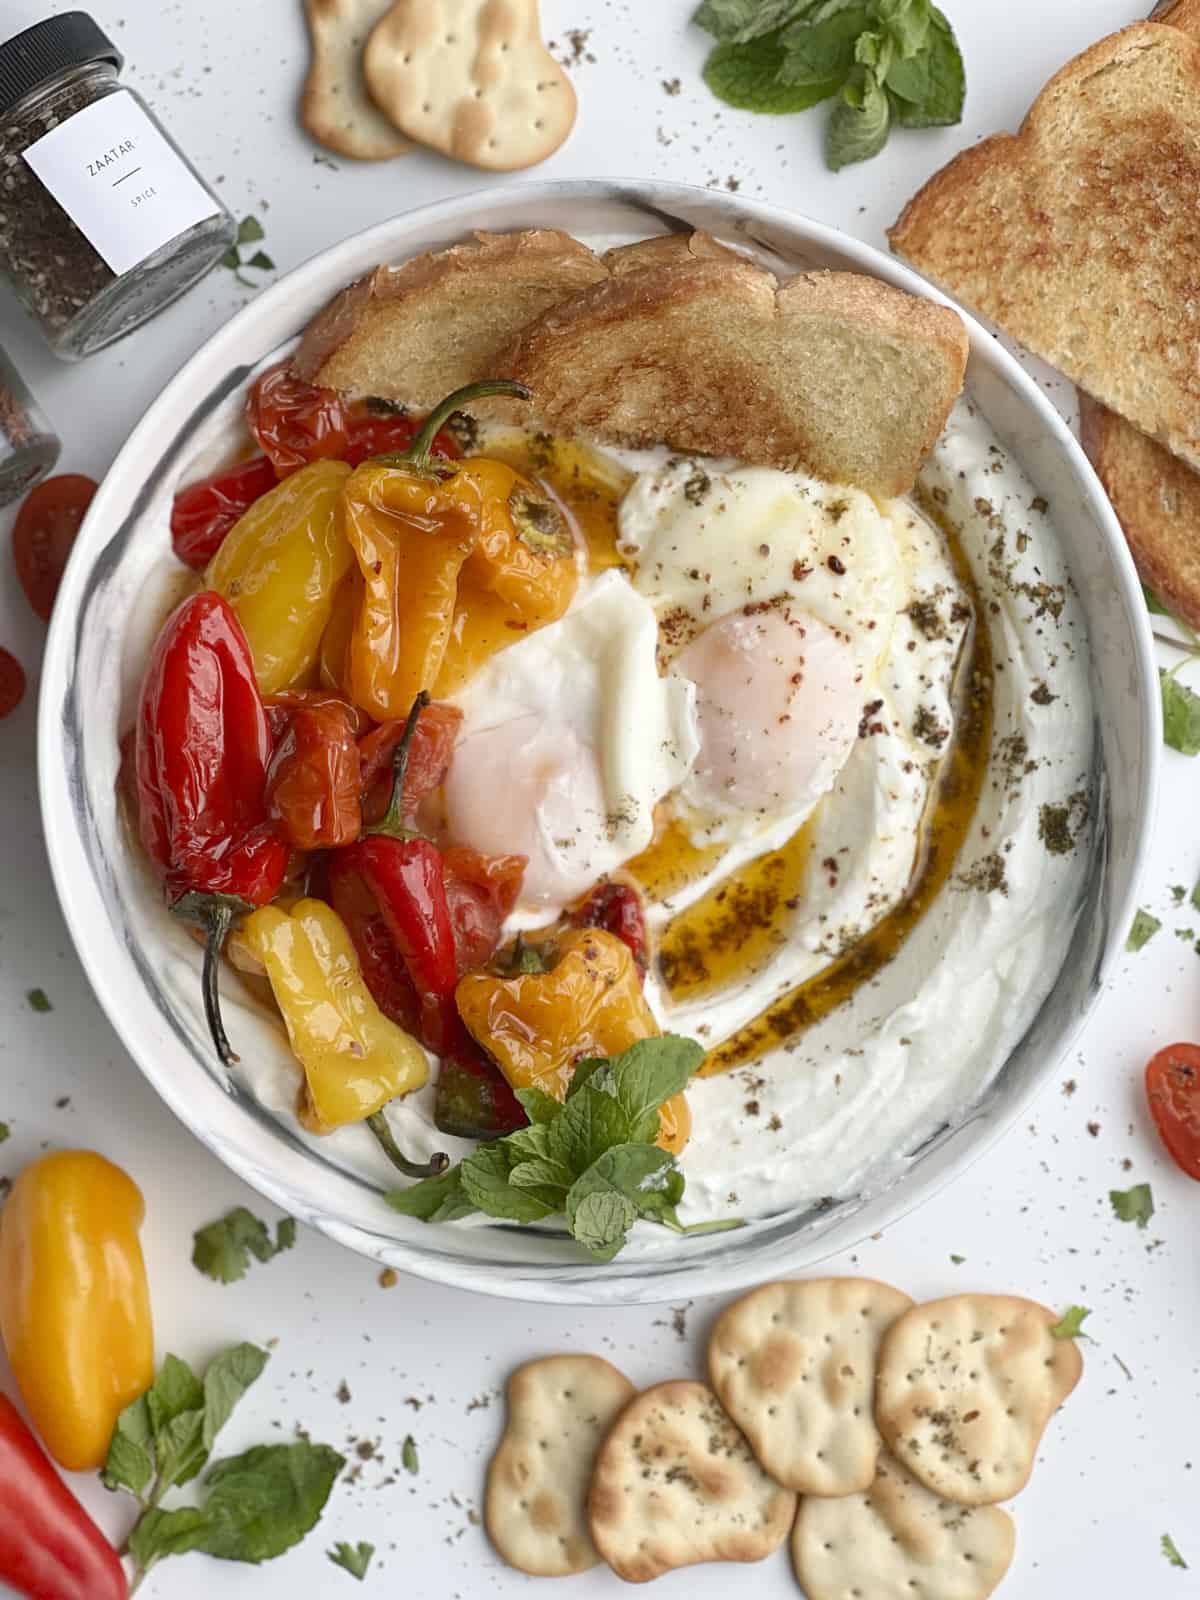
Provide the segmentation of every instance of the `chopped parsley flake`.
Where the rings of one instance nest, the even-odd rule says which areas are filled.
[[[1144,909],[1138,908],[1126,944],[1126,951],[1136,952],[1142,949],[1162,927],[1161,920],[1156,918]]]
[[[1141,1183],[1125,1191],[1109,1190],[1109,1197],[1113,1211],[1118,1220],[1136,1223],[1139,1229],[1145,1229],[1154,1213],[1154,1205],[1150,1183]]]
[[[403,1443],[401,1455],[401,1461],[404,1469],[414,1476],[419,1472],[419,1461],[417,1447],[412,1436],[408,1434]]]
[[[375,1549],[373,1544],[361,1540],[356,1546],[342,1541],[335,1545],[334,1549],[327,1552],[329,1560],[335,1565],[341,1567],[361,1582],[364,1578]]]
[[[27,1001],[32,1010],[41,1014],[50,1013],[54,1008],[44,990],[39,987],[27,991]]]
[[[1092,1314],[1090,1309],[1075,1305],[1068,1308],[1061,1320],[1050,1328],[1051,1335],[1057,1339],[1077,1338],[1081,1335],[1083,1321]]]
[[[1183,1558],[1173,1540],[1169,1534],[1165,1533],[1161,1537],[1161,1549],[1164,1556],[1172,1566],[1187,1570],[1189,1565]]]

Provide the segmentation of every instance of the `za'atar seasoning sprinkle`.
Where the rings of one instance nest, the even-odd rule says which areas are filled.
[[[116,340],[169,303],[220,260],[236,236],[236,224],[136,94],[119,82],[122,54],[89,16],[77,11],[50,18],[0,44],[0,268],[59,355],[75,360]]]

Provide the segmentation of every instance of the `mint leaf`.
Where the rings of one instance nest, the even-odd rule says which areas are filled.
[[[209,1364],[203,1380],[204,1412],[202,1436],[206,1455],[236,1406],[262,1373],[269,1360],[268,1352],[250,1343],[240,1343],[219,1355]]]
[[[265,237],[263,228],[257,219],[251,215],[247,215],[241,221],[238,228],[237,241],[238,245],[260,241]]]
[[[236,272],[240,267],[241,263],[239,253],[236,247],[231,246],[221,259],[219,264]]]
[[[125,1407],[118,1417],[101,1477],[104,1486],[111,1491],[125,1489],[141,1498],[154,1476],[153,1435],[146,1398],[142,1396]]]
[[[710,53],[703,70],[704,82],[717,98],[734,108],[763,114],[784,115],[807,110],[837,91],[837,83],[792,83],[786,78],[787,60],[778,34],[771,34],[744,45],[720,44]]]
[[[536,1221],[552,1214],[554,1207],[527,1190],[512,1187],[509,1182],[509,1165],[502,1140],[481,1146],[463,1161],[459,1170],[463,1193],[475,1208],[496,1219],[524,1223]]]
[[[609,1059],[607,1063],[614,1095],[629,1121],[634,1141],[653,1143],[657,1137],[659,1125],[658,1110],[665,1102],[685,1090],[691,1078],[703,1062],[705,1052],[697,1042],[680,1036],[668,1034],[638,1042],[620,1055]]]
[[[866,31],[858,36],[854,48],[854,62],[869,69],[876,81],[881,83],[891,63],[895,53],[895,46],[889,35],[879,32]]]
[[[932,11],[930,0],[877,0],[876,9],[878,22],[891,39],[898,57],[902,59],[909,59],[925,48],[931,31]]]
[[[196,1410],[203,1405],[204,1393],[202,1384],[188,1364],[172,1354],[168,1353],[153,1384],[144,1396],[151,1430],[156,1438],[169,1423],[183,1413]]]
[[[341,1567],[361,1582],[364,1578],[375,1549],[375,1545],[361,1540],[355,1547],[345,1542],[338,1542],[333,1549],[327,1552],[329,1560],[335,1565]]]
[[[718,45],[704,64],[704,80],[717,98],[738,110],[756,110],[772,117],[784,117],[800,110],[807,110],[837,92],[837,83],[791,83],[787,77],[787,57],[777,34],[769,34],[746,45]]]
[[[536,1190],[545,1200],[555,1194],[555,1209],[561,1209],[561,1202],[574,1180],[574,1173],[560,1163],[545,1159],[534,1159],[520,1163],[510,1170],[509,1183],[520,1188]]]
[[[711,34],[723,43],[742,44],[774,31],[812,6],[813,0],[704,0],[692,17],[693,23]]]
[[[206,1526],[205,1514],[201,1509],[185,1507],[170,1511],[152,1508],[144,1513],[130,1534],[127,1543],[129,1551],[142,1569],[147,1570],[160,1560],[172,1555],[180,1555],[202,1547],[199,1542],[203,1537]]]
[[[582,1090],[568,1099],[559,1118],[549,1128],[549,1154],[551,1159],[560,1162],[577,1175],[587,1170],[597,1158],[612,1146],[629,1142],[632,1132],[629,1117],[614,1096],[589,1081]]]
[[[274,270],[275,265],[271,257],[263,251],[259,250],[254,253],[245,264],[247,267],[268,271]]]
[[[598,1190],[583,1196],[573,1209],[569,1224],[572,1236],[598,1260],[606,1261],[614,1258],[626,1241],[628,1230],[636,1219],[636,1209],[630,1200],[614,1190]]]
[[[1158,599],[1156,595],[1144,584],[1141,585],[1142,591],[1147,610],[1152,614],[1170,618],[1172,614]]]
[[[899,125],[908,129],[952,125],[961,121],[965,96],[965,73],[961,53],[950,25],[942,13],[935,8],[925,47],[913,57],[894,60],[887,73],[886,86],[892,97],[892,110]]]
[[[670,1153],[650,1144],[627,1143],[607,1150],[576,1180],[566,1198],[565,1213],[569,1231],[578,1238],[577,1223],[578,1210],[585,1200],[597,1194],[616,1194],[629,1202],[634,1217],[638,1214],[641,1192],[662,1175],[664,1169],[674,1169],[674,1158]]]
[[[840,11],[819,22],[805,21],[788,28],[782,37],[787,56],[780,73],[781,82],[796,85],[809,85],[823,91],[819,98],[828,98],[844,84],[855,62],[856,42],[870,26],[870,12],[864,4],[857,4]]]
[[[389,1191],[384,1196],[386,1203],[397,1212],[430,1223],[458,1220],[475,1212],[477,1208],[466,1196],[461,1181],[461,1166],[457,1166],[438,1176],[421,1180],[405,1188]]]
[[[1138,908],[1125,945],[1127,953],[1140,951],[1161,928],[1161,920],[1156,918],[1144,909]]]
[[[277,1557],[296,1545],[318,1522],[332,1487],[345,1462],[343,1457],[329,1446],[301,1440],[294,1443],[255,1447],[239,1456],[219,1462],[206,1475],[207,1498],[201,1510],[202,1522],[187,1532],[187,1547],[219,1558],[256,1564]]]
[[[871,71],[859,67],[843,89],[842,96],[831,114],[826,137],[826,161],[831,170],[837,171],[848,165],[870,159],[882,149],[887,139],[890,122],[889,98]]]
[[[1161,1537],[1161,1552],[1172,1566],[1187,1570],[1188,1564],[1182,1556],[1170,1535],[1165,1533]]]
[[[1200,697],[1177,679],[1173,674],[1160,669],[1164,743],[1183,755],[1193,757],[1200,753]]]
[[[515,1090],[516,1098],[528,1116],[532,1125],[544,1125],[552,1122],[557,1118],[562,1104],[552,1096],[537,1088]]]
[[[1139,1229],[1145,1229],[1154,1213],[1154,1205],[1150,1183],[1141,1183],[1125,1191],[1109,1190],[1109,1197],[1113,1211],[1118,1220],[1125,1222],[1135,1222]]]
[[[1071,1306],[1057,1324],[1052,1325],[1049,1331],[1054,1338],[1059,1339],[1078,1338],[1081,1334],[1083,1321],[1092,1314],[1090,1309],[1078,1306]]]
[[[244,1207],[237,1207],[222,1218],[194,1233],[193,1266],[216,1281],[227,1284],[241,1280],[247,1272],[251,1256],[264,1263],[293,1245],[295,1240],[295,1221],[289,1217],[280,1220],[273,1244],[267,1225]]]

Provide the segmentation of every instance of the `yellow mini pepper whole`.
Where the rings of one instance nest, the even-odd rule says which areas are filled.
[[[332,614],[335,592],[353,565],[353,555],[344,530],[341,494],[352,469],[342,461],[320,460],[301,468],[253,503],[224,539],[206,574],[207,585],[222,595],[236,612],[250,646],[261,693],[267,696],[304,682],[317,662],[322,639]]]
[[[598,928],[570,929],[541,949],[547,969],[502,975],[484,972],[466,974],[456,986],[456,1002],[466,1027],[481,1046],[490,1053],[513,1088],[536,1087],[562,1101],[579,1060],[619,1054],[639,1040],[657,1035],[660,1031],[642,993],[640,975],[628,946],[613,934]],[[679,1154],[690,1136],[690,1113],[685,1096],[679,1093],[660,1108],[659,1146]]]
[[[327,903],[313,898],[298,901],[288,913],[271,904],[256,911],[244,920],[236,938],[265,970],[286,1026],[292,1049],[305,1074],[298,1115],[309,1130],[319,1135],[372,1116],[393,1099],[420,1088],[428,1079],[428,1059],[417,1041],[380,1012],[366,986],[356,951],[344,923]]]
[[[90,1471],[103,1465],[119,1412],[152,1385],[154,1373],[153,1333],[148,1287],[138,1231],[145,1213],[142,1193],[124,1171],[93,1151],[63,1151],[42,1156],[21,1172],[0,1215],[0,1330],[20,1393],[51,1456],[68,1471]]]

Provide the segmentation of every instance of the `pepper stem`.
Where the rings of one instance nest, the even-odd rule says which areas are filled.
[[[407,451],[402,453],[401,458],[420,470],[429,466],[434,439],[451,415],[476,400],[494,396],[505,396],[530,401],[533,393],[524,385],[509,379],[493,379],[473,383],[460,388],[441,401],[430,413]]]
[[[383,1112],[379,1111],[366,1118],[367,1125],[391,1163],[404,1175],[418,1179],[436,1177],[446,1171],[450,1163],[450,1157],[444,1152],[435,1152],[426,1163],[415,1162],[406,1157],[396,1143]]]
[[[180,896],[171,906],[172,913],[203,928],[206,934],[202,974],[202,992],[206,1021],[219,1059],[227,1068],[241,1060],[229,1043],[222,1019],[219,991],[219,962],[225,940],[236,919],[254,909],[249,903],[231,895],[190,891]]]
[[[393,754],[392,785],[387,811],[379,822],[361,831],[366,835],[379,834],[402,839],[412,837],[412,832],[405,825],[403,814],[403,789],[413,738],[422,712],[430,702],[430,693],[422,689],[415,698],[400,739]]]

